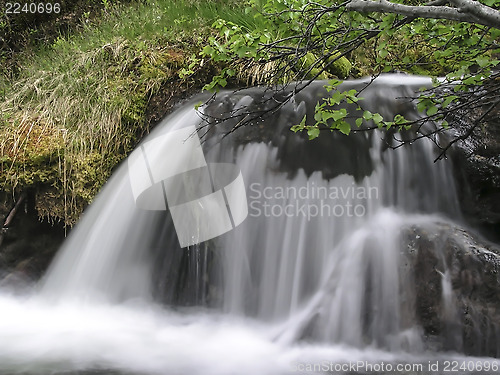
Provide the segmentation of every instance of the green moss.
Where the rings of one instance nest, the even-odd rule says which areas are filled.
[[[337,58],[337,56],[332,56],[327,60],[328,62],[332,61],[333,62],[329,65],[327,67],[328,72],[341,79],[345,79],[349,77],[352,69],[352,65],[350,61],[344,56]]]
[[[352,65],[348,59],[343,56],[339,58],[334,55],[330,57],[325,61],[320,60],[313,52],[309,52],[300,59],[297,67],[297,71],[307,73],[306,78],[316,78],[321,80],[330,79],[333,77],[344,79],[348,77],[352,69]]]
[[[61,178],[61,174],[57,164],[53,163],[42,166],[38,164],[34,165],[28,163],[24,164],[17,164],[11,165],[5,170],[2,165],[3,173],[0,174],[3,181],[2,190],[6,191],[21,190],[30,190],[42,185],[53,186],[57,185]]]
[[[332,77],[325,71],[321,72],[322,64],[318,62],[318,57],[314,54],[312,52],[308,52],[306,55],[299,59],[299,62],[297,66],[297,71],[306,73],[306,78],[312,78],[317,77],[317,79],[327,79]]]
[[[131,123],[142,122],[144,118],[144,114],[146,110],[147,106],[147,99],[145,93],[140,91],[133,94],[130,98],[128,105],[122,113],[122,120],[126,123]]]
[[[70,173],[71,179],[70,183],[74,198],[81,201],[86,204],[90,203],[98,192],[109,176],[101,172],[104,169],[110,171],[116,162],[115,157],[110,157],[94,152],[74,161],[72,165],[72,169]]]

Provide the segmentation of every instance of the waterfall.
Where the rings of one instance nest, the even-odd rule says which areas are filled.
[[[414,372],[444,369],[429,367],[432,362],[455,359],[465,361],[460,319],[452,278],[453,267],[444,250],[447,237],[443,235],[432,249],[424,242],[440,228],[462,225],[451,160],[436,162],[433,144],[424,140],[396,150],[386,149],[390,140],[385,132],[360,132],[347,136],[326,132],[312,142],[288,129],[307,115],[310,121],[316,102],[327,94],[320,81],[305,89],[283,105],[275,106],[289,91],[274,92],[261,88],[219,93],[214,101],[198,97],[162,121],[112,176],[64,244],[44,278],[29,296],[0,294],[0,373],[40,374],[79,371],[115,371],[126,374],[251,374],[326,373],[337,365],[357,362],[381,366],[381,362],[416,366]],[[404,99],[431,82],[426,78],[386,74],[364,89],[362,107],[390,118],[397,113],[413,118],[420,116],[411,102]],[[440,281],[429,294],[439,293],[431,321],[439,321],[440,332],[432,333],[423,319],[422,278],[415,270],[421,268],[425,251],[436,258],[437,269],[425,268],[425,274]],[[342,83],[344,88],[365,88],[364,79]],[[261,115],[231,133],[242,120],[260,111]],[[496,359],[480,359],[493,372]],[[207,101],[196,111],[195,103]],[[476,355],[493,355],[489,350]]]

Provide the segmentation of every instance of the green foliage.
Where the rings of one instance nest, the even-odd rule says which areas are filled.
[[[267,83],[281,83],[289,80],[328,79],[333,75],[343,79],[355,71],[362,75],[398,71],[446,78],[435,81],[435,86],[443,88],[431,94],[422,93],[418,101],[418,108],[424,116],[447,125],[446,114],[465,99],[469,92],[489,81],[498,65],[500,29],[475,24],[436,19],[408,18],[399,15],[378,13],[364,14],[347,10],[343,1],[318,0],[314,2],[303,0],[249,0],[247,4],[247,10],[261,26],[257,28],[249,28],[241,24],[218,21],[213,25],[220,31],[219,37],[213,37],[203,51],[203,57],[209,57],[217,61],[231,62],[240,59],[254,60],[262,65],[273,61],[274,73],[268,75]],[[358,127],[367,121],[376,127],[405,129],[412,123],[398,114],[392,119],[383,119],[380,114],[363,111],[358,106],[358,118],[347,122],[348,114],[343,106],[361,99],[356,92],[342,92],[330,83],[327,87],[334,91],[331,98],[319,103],[316,108],[315,125],[306,125],[305,120],[291,128],[295,131],[306,131],[311,140],[320,135],[320,129],[336,130],[346,134],[350,133],[352,124]],[[205,88],[212,89],[227,82],[226,71],[216,78]],[[482,4],[499,8],[500,1],[492,0],[482,0]],[[424,2],[411,2],[411,5],[423,6]],[[328,69],[329,64],[335,67],[333,71]]]
[[[335,50],[330,51],[324,50],[319,54],[314,51],[307,51],[303,53],[294,45],[295,41],[293,36],[305,26],[301,16],[298,12],[290,11],[290,2],[249,0],[247,4],[246,13],[253,17],[253,22],[231,22],[221,19],[217,20],[213,25],[219,32],[219,36],[210,38],[209,43],[203,50],[201,56],[210,58],[218,62],[230,62],[243,59],[259,61],[262,67],[270,62],[274,56],[271,46],[275,45],[285,50],[281,59],[283,63],[273,65],[274,70],[278,71],[288,65],[292,68],[277,77],[276,82],[283,82],[305,78],[328,79],[334,76],[341,78],[347,78],[352,68],[350,61],[342,54]],[[205,89],[213,89],[217,87],[216,81],[225,82],[225,76],[222,74],[214,78],[214,82],[206,86]],[[308,1],[298,1],[302,7],[310,6]],[[266,16],[272,13],[272,17]]]

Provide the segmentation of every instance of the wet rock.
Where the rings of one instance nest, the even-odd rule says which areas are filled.
[[[16,213],[8,227],[2,228],[0,248],[0,285],[15,289],[24,287],[28,284],[40,278],[47,268],[55,253],[65,238],[64,226],[57,223],[52,224],[40,221],[33,207],[33,200],[29,196]],[[4,223],[7,216],[11,210],[14,203],[10,200],[4,198],[0,207],[0,222]]]
[[[462,209],[468,221],[473,225],[480,228],[491,240],[500,241],[500,120],[500,112],[496,114],[483,123],[479,124],[465,141],[457,143],[455,158],[456,172]],[[463,135],[472,124],[472,120],[461,119],[454,122],[455,136]]]
[[[500,357],[500,246],[491,243],[459,227],[441,223],[434,223],[432,227],[413,227],[408,229],[405,236],[408,248],[415,253],[414,274],[416,282],[416,300],[417,316],[428,340],[438,347],[437,349],[464,352],[469,355],[486,355],[494,357]],[[450,289],[446,294],[447,282]]]

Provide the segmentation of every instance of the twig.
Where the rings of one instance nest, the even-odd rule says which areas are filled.
[[[4,236],[8,228],[12,222],[20,206],[24,200],[27,194],[23,193],[22,193],[20,197],[18,199],[16,203],[9,213],[5,220],[3,225],[0,229],[0,249],[3,242]]]
[[[3,226],[3,228],[8,228],[13,220],[20,206],[24,200],[26,196],[25,192],[24,194],[23,192],[20,197],[18,199],[15,205],[11,210],[5,220]]]

